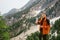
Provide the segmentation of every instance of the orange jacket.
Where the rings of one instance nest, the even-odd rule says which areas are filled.
[[[39,25],[43,26],[42,29],[42,34],[44,35],[45,34],[49,34],[50,30],[50,23],[48,26],[46,19],[46,17],[43,21],[43,24],[41,25],[41,23],[42,19],[38,20],[38,23]]]

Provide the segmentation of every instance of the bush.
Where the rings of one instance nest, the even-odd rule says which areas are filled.
[[[8,27],[5,23],[5,22],[1,16],[0,17],[0,40],[10,40],[8,29]]]
[[[60,19],[56,21],[55,22],[52,28],[52,34],[55,32],[57,33],[57,36],[54,35],[55,38],[55,40],[60,40]],[[54,38],[52,37],[53,40]],[[57,32],[56,32],[57,31]]]
[[[34,33],[30,33],[32,34],[29,36],[28,35],[26,40],[39,40],[39,36],[38,38],[39,34],[39,32],[38,31]]]

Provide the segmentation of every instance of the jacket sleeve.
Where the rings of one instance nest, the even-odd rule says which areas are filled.
[[[37,24],[41,24],[42,18],[40,18],[39,20],[38,18]]]

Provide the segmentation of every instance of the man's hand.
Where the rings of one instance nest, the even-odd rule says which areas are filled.
[[[35,21],[36,25],[38,22],[38,18],[36,18],[36,23]]]
[[[42,28],[43,28],[43,26],[39,26]]]

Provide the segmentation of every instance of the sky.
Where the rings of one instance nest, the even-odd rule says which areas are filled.
[[[3,14],[8,12],[12,9],[14,8],[18,9],[24,6],[29,0],[0,0],[0,13]]]

